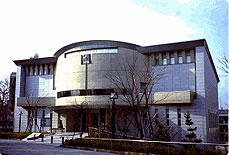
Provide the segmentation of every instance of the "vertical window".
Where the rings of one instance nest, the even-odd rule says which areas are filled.
[[[178,62],[179,64],[183,63],[182,52],[180,50],[178,53]]]
[[[44,67],[44,75],[48,75],[48,66],[47,63]]]
[[[158,109],[155,109],[155,111],[154,118],[157,119],[158,119]]]
[[[167,126],[169,126],[169,109],[166,109],[166,116]]]
[[[181,126],[181,109],[177,109],[177,114],[178,122],[178,126]]]
[[[166,53],[163,53],[162,56],[163,61],[163,65],[167,65]]]
[[[175,64],[175,62],[174,53],[172,53],[174,52],[170,53],[170,64]]]
[[[33,66],[30,66],[29,73],[30,76],[33,76]]]
[[[186,62],[188,63],[192,62],[191,61],[190,51],[186,51]]]
[[[43,75],[43,65],[40,65],[39,68],[39,75]]]

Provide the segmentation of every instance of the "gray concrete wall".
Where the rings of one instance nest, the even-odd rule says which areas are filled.
[[[209,142],[213,142],[218,143],[219,141],[218,117],[218,89],[217,80],[214,72],[208,57],[207,53],[205,51],[204,56],[204,67],[205,75],[204,73],[205,85],[205,95],[206,109],[206,113],[207,131],[207,141]],[[206,49],[201,49],[204,50]]]
[[[38,76],[27,76],[26,79],[26,86],[25,91],[26,96],[33,97],[55,97],[56,95],[56,94],[53,89],[53,75],[42,75]]]
[[[153,88],[157,91],[168,91],[187,90],[191,90],[196,92],[196,97],[190,105],[185,104],[175,105],[154,105],[152,108],[152,113],[154,113],[154,109],[157,108],[160,114],[165,117],[165,109],[167,108],[169,109],[170,121],[173,125],[176,131],[180,131],[179,132],[175,139],[178,140],[185,138],[185,134],[187,134],[187,127],[188,127],[185,123],[184,112],[185,114],[188,110],[194,123],[193,127],[197,127],[197,138],[201,138],[205,142],[217,142],[217,133],[216,124],[217,120],[214,119],[217,118],[213,115],[217,113],[218,106],[217,87],[217,81],[211,65],[207,54],[204,47],[197,47],[195,51],[195,63],[185,64],[180,64],[164,66],[158,66],[163,67],[166,73],[162,80]],[[177,125],[178,120],[177,115],[177,108],[181,109],[181,125],[179,128]]]
[[[164,74],[158,82],[159,83],[156,83],[153,89],[154,89],[154,92],[163,92],[176,91],[180,91],[191,90],[189,91],[195,92],[195,65],[194,63],[190,63],[188,64],[178,64],[162,66],[153,66],[153,70],[155,70],[155,72],[162,71]]]
[[[54,96],[54,92],[52,88],[53,86],[52,79],[52,75],[34,76],[28,76],[26,77],[24,68],[21,66],[17,66],[16,81],[16,89],[15,102],[14,121],[14,132],[19,132],[20,117],[20,113],[22,113],[21,116],[21,132],[25,132],[27,127],[28,121],[28,111],[24,108],[20,106],[18,106],[18,98],[25,97],[26,95],[31,96],[32,96],[32,92],[38,92],[32,97],[40,97],[43,92],[49,95],[46,96]],[[50,109],[48,108],[39,108],[37,112],[37,123],[40,128],[41,122],[41,118],[43,115],[43,110],[45,110],[45,114],[46,116],[50,115]],[[48,127],[44,127],[41,131],[46,131],[51,129]],[[38,128],[33,125],[33,131],[38,131]]]

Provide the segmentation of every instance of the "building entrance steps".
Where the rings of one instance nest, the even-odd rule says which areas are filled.
[[[28,140],[32,140],[34,137],[37,138],[42,135],[40,134],[42,133],[31,133],[31,134],[22,140],[23,141],[25,141],[27,139]]]
[[[33,133],[31,134],[27,137],[22,140],[23,141],[31,143],[38,143],[45,144],[54,145],[58,146],[62,144],[62,137],[64,137],[64,140],[68,139],[72,139],[74,135],[74,138],[80,138],[80,132],[75,132],[75,135],[74,132],[63,132],[61,133],[53,133],[45,134],[43,138],[43,142],[41,137],[41,135],[40,137],[41,133]],[[88,135],[87,131],[86,133],[85,131],[82,136],[82,138],[87,137]],[[35,139],[34,141],[34,136],[35,134],[35,137],[38,137],[36,138]]]

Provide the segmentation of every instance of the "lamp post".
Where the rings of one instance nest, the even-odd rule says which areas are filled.
[[[19,113],[20,117],[19,118],[19,134],[21,131],[21,116],[23,113],[21,110]]]
[[[116,133],[115,129],[116,131],[115,122],[115,100],[119,98],[118,97],[117,93],[111,93],[110,98],[112,101],[112,139],[116,138],[115,137],[115,131]]]
[[[91,54],[84,54],[86,55],[81,55],[81,64],[84,65],[85,65],[85,90],[87,90],[88,86],[87,87],[88,79],[88,74],[87,76],[88,72],[88,64],[89,64],[93,63],[91,61]]]

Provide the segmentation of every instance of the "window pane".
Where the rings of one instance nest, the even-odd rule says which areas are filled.
[[[167,59],[163,59],[163,65],[167,65]]]
[[[182,57],[179,56],[178,59],[178,63],[183,63]]]
[[[170,58],[170,64],[175,64],[175,58]]]
[[[186,62],[189,63],[191,62],[191,58],[188,54],[188,56],[186,56],[186,60],[187,58]]]

